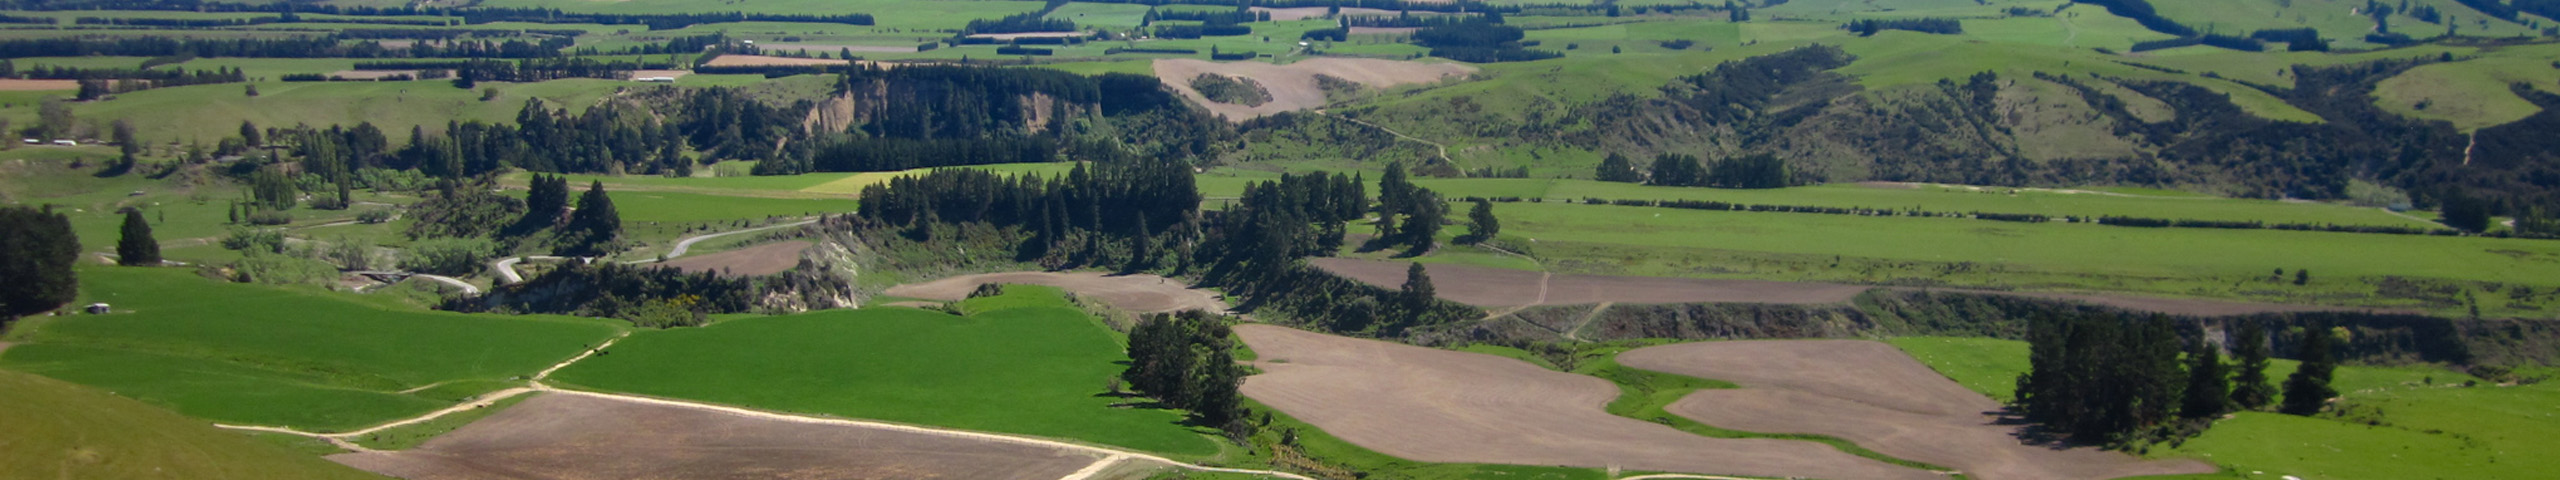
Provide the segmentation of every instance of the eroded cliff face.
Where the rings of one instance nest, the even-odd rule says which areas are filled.
[[[857,85],[857,90],[843,92],[816,102],[803,118],[802,129],[813,133],[846,131],[854,127],[871,123],[889,114],[894,101],[920,101],[912,89],[896,88],[886,81]],[[1095,113],[1093,106],[1063,101],[1046,93],[1034,92],[1012,96],[1009,104],[995,110],[1014,112],[1006,118],[998,119],[998,127],[1016,130],[1009,133],[1034,133],[1062,127],[1076,117]]]

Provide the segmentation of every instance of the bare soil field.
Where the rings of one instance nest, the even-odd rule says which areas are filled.
[[[0,79],[0,91],[37,91],[60,90],[76,90],[78,85],[76,80],[11,79]]]
[[[1006,272],[952,277],[924,283],[901,285],[888,289],[883,293],[893,296],[950,301],[962,300],[978,286],[984,284],[1030,284],[1058,287],[1080,296],[1096,298],[1122,310],[1141,313],[1156,313],[1195,309],[1224,313],[1231,307],[1209,291],[1191,289],[1183,281],[1146,274],[1124,275],[1107,275],[1095,272]]]
[[[1352,443],[1390,455],[1418,461],[1573,466],[1738,475],[1843,479],[1939,479],[1934,473],[1850,455],[1823,444],[1794,440],[1709,438],[1606,413],[1604,405],[1619,395],[1619,388],[1606,380],[1544,369],[1515,359],[1328,335],[1266,325],[1239,325],[1234,330],[1261,358],[1255,364],[1265,372],[1246,379],[1243,393]]]
[[[812,247],[812,243],[804,241],[785,241],[705,255],[685,257],[661,263],[660,265],[677,268],[687,272],[717,272],[725,275],[740,276],[769,275],[786,271],[797,266],[801,253]]]
[[[987,34],[974,34],[968,37],[973,38],[986,38],[998,40],[1010,40],[1018,38],[1051,38],[1080,37],[1092,34],[1084,32],[1023,32],[1021,33]]]
[[[352,79],[378,79],[401,75],[417,76],[420,70],[343,70],[326,74],[330,77]]]
[[[1838,437],[1887,455],[1956,468],[1972,478],[1987,480],[2099,479],[2133,476],[2215,472],[2213,466],[2190,460],[2145,461],[2129,455],[2087,447],[2074,448],[2022,442],[2018,437],[2024,425],[2004,422],[2001,405],[1942,376],[1888,344],[1858,340],[1769,340],[1689,343],[1643,348],[1619,354],[1618,361],[1629,367],[1735,382],[1741,389],[1697,391],[1666,407],[1666,411],[1714,426],[1754,432],[1819,434]]]
[[[1325,96],[1314,76],[1321,74],[1380,88],[1404,84],[1434,82],[1450,76],[1465,76],[1477,71],[1475,67],[1462,64],[1350,58],[1315,58],[1284,65],[1250,61],[1220,63],[1191,59],[1157,59],[1152,64],[1155,73],[1163,83],[1194,102],[1231,121],[1241,121],[1281,112],[1318,108],[1325,105]],[[1270,93],[1271,101],[1252,107],[1210,101],[1188,85],[1202,73],[1252,78]]]
[[[695,478],[992,479],[1055,480],[1095,463],[1094,455],[1044,447],[860,427],[780,421],[706,410],[646,404],[592,396],[546,393],[409,450],[332,455],[330,459],[356,468],[412,480],[475,479],[688,479]]]
[[[762,43],[757,46],[762,50],[786,50],[811,51],[833,53],[841,51],[876,53],[910,53],[918,51],[914,45],[889,46],[871,45],[824,44],[789,43]],[[923,40],[916,43],[925,43]]]
[[[1584,275],[1550,275],[1532,271],[1450,264],[1425,265],[1440,298],[1483,307],[1592,304],[1606,302],[1637,304],[1689,303],[1746,303],[1813,304],[1848,302],[1857,295],[1872,288],[1907,288],[1807,282]],[[2277,312],[2368,310],[2354,308],[2234,301],[2099,294],[2028,292],[1956,289],[1932,289],[1936,291],[2019,296],[2089,303],[2133,310],[2185,315],[2214,316]],[[1336,258],[1311,259],[1310,264],[1338,275],[1389,288],[1398,288],[1404,280],[1405,262]]]
[[[718,67],[727,66],[770,66],[779,65],[783,66],[806,65],[841,65],[847,61],[839,59],[824,59],[783,57],[756,55],[722,55],[703,65],[708,66]]]
[[[658,77],[679,78],[691,74],[691,70],[634,70],[625,78],[634,80],[642,78]]]

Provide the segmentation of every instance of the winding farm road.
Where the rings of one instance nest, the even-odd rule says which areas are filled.
[[[663,258],[628,261],[626,264],[640,264],[653,263],[684,256],[692,246],[700,242],[726,236],[807,225],[815,223],[817,219],[808,219],[794,222],[699,235],[679,239],[675,245]],[[506,284],[518,283],[525,281],[513,266],[527,259],[542,260],[559,260],[573,257],[538,255],[527,255],[494,260],[490,264],[490,269]]]

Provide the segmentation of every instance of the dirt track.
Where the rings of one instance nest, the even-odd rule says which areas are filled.
[[[1464,76],[1476,71],[1476,67],[1453,63],[1436,63],[1354,58],[1313,58],[1285,65],[1251,61],[1229,62],[1213,62],[1191,59],[1157,59],[1151,65],[1162,82],[1185,97],[1230,121],[1241,121],[1282,112],[1318,108],[1325,105],[1325,96],[1314,76],[1321,74],[1380,88],[1404,84],[1433,82],[1449,76]],[[1271,93],[1271,101],[1258,106],[1235,105],[1209,101],[1189,86],[1190,81],[1204,73],[1253,78]]]
[[[1483,307],[1593,304],[1607,302],[1638,304],[1730,302],[1739,303],[1814,304],[1846,302],[1871,288],[1903,288],[1808,282],[1583,275],[1548,275],[1542,283],[1540,272],[1453,264],[1429,264],[1425,265],[1440,298]],[[1957,289],[1931,289],[1942,292],[2005,295],[2083,302],[2141,311],[2209,316],[2275,312],[2357,310],[2352,308],[2231,301],[2092,294],[1992,291]],[[1408,264],[1401,262],[1337,258],[1312,259],[1309,264],[1344,277],[1394,289],[1402,284]]]
[[[1887,455],[1959,469],[1973,478],[1988,480],[2099,479],[2132,476],[2214,472],[2214,467],[2195,461],[2142,461],[2132,456],[2089,448],[2062,449],[2021,443],[2016,436],[2021,426],[1999,424],[2000,404],[1943,377],[1887,343],[1856,340],[1773,340],[1689,343],[1643,348],[1618,355],[1618,362],[1630,367],[1736,382],[1744,389],[1700,390],[1668,406],[1666,411],[1714,426],[1755,432],[1820,434],[1839,437]]]
[[[1266,372],[1248,378],[1242,392],[1349,442],[1387,454],[1416,461],[1552,465],[1765,476],[1802,476],[1836,479],[1939,479],[1936,474],[1850,455],[1822,444],[1790,440],[1709,438],[1606,413],[1603,406],[1620,394],[1616,386],[1602,379],[1551,371],[1512,359],[1313,333],[1268,325],[1246,324],[1234,329],[1262,358],[1255,364]]]
[[[644,404],[584,395],[544,394],[407,451],[334,455],[329,459],[365,470],[413,480],[468,479],[825,478],[882,479],[998,479],[1053,480],[1095,463],[1093,455],[1034,446],[855,427],[768,420],[704,410]]]
[[[893,296],[950,301],[962,300],[980,284],[1029,284],[1059,287],[1077,295],[1095,297],[1121,310],[1142,313],[1156,313],[1195,309],[1224,313],[1231,307],[1207,291],[1189,289],[1185,282],[1147,274],[1125,275],[1108,275],[1092,272],[1008,272],[951,277],[924,283],[901,285],[888,289],[883,293]]]
[[[730,54],[717,57],[703,65],[713,67],[736,66],[786,66],[809,65],[843,65],[848,61],[840,59],[799,58],[756,55],[740,55]]]
[[[680,269],[687,272],[716,272],[733,276],[748,276],[769,275],[789,270],[797,266],[801,253],[812,247],[811,243],[803,241],[786,241],[766,244],[718,253],[680,258],[658,264]]]

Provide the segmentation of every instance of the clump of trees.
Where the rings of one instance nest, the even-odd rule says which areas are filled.
[[[2267,383],[2268,335],[2258,322],[2242,323],[2229,341],[2238,364],[2223,364],[2219,349],[2200,337],[2182,343],[2180,329],[2165,317],[2136,318],[2084,311],[2043,314],[2028,321],[2031,371],[2019,377],[2014,406],[2027,418],[2079,440],[2118,445],[2191,433],[2227,412],[2265,408],[2274,400],[2274,388]],[[2308,416],[2319,413],[2336,393],[2328,386],[2335,364],[2329,352],[2330,332],[2325,327],[2305,326],[2297,357],[2304,363],[2285,383],[2281,412]]]
[[[1954,35],[1963,33],[1962,24],[1955,18],[1909,18],[1907,19],[1867,19],[1855,20],[1844,24],[1842,28],[1863,36],[1871,36],[1883,30],[1902,30],[1926,33]]]
[[[1236,440],[1253,435],[1255,425],[1246,419],[1239,389],[1245,369],[1236,363],[1233,352],[1235,341],[1229,327],[1230,318],[1193,309],[1171,314],[1154,314],[1141,319],[1130,331],[1127,353],[1131,360],[1121,377],[1133,390],[1166,406],[1189,411],[1193,423],[1220,429]]]
[[[1374,250],[1402,246],[1408,255],[1420,255],[1427,252],[1434,246],[1438,234],[1445,226],[1448,209],[1447,203],[1435,192],[1411,183],[1403,165],[1399,162],[1389,164],[1381,178],[1375,220],[1377,235],[1365,248]]]
[[[1419,45],[1430,48],[1430,55],[1464,62],[1481,63],[1530,61],[1562,57],[1561,53],[1549,51],[1525,49],[1520,40],[1526,36],[1521,28],[1480,20],[1454,22],[1420,29],[1413,34],[1413,40]]]
[[[75,299],[78,286],[74,267],[81,245],[66,216],[50,209],[16,205],[0,206],[0,319],[13,318],[55,309]]]
[[[1717,160],[1713,169],[1708,168],[1692,155],[1665,153],[1657,156],[1650,169],[1650,185],[1733,188],[1780,188],[1791,186],[1792,180],[1784,161],[1768,154],[1754,154]],[[1600,172],[1612,178],[1624,178],[1625,172],[1619,171],[1605,159]],[[1620,163],[1625,160],[1612,154]]]

